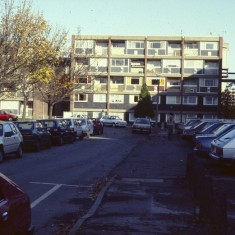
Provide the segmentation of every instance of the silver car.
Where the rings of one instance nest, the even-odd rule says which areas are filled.
[[[152,126],[150,120],[151,119],[145,118],[136,118],[132,126],[132,133],[146,133],[150,134],[152,130]]]
[[[104,127],[105,126],[121,127],[125,127],[127,126],[127,122],[126,121],[121,119],[120,117],[116,116],[104,115],[106,116],[101,117],[101,119],[100,120]]]

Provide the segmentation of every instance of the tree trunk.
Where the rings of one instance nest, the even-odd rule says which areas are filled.
[[[53,105],[53,104],[48,103],[50,104],[48,104],[49,110],[49,119],[53,118],[52,117]]]
[[[26,116],[26,109],[28,101],[28,99],[29,98],[25,97],[24,96],[23,107],[22,120],[25,120]]]

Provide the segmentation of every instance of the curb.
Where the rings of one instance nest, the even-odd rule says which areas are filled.
[[[79,230],[81,226],[85,221],[85,220],[94,215],[97,209],[101,203],[102,200],[106,192],[110,186],[114,181],[115,180],[115,176],[111,178],[105,186],[100,192],[96,200],[88,212],[77,221],[72,228],[68,234],[69,235],[75,235],[78,230]]]

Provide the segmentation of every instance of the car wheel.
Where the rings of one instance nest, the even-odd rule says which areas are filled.
[[[116,124],[114,123],[111,125],[114,127],[116,127]]]
[[[23,149],[21,145],[20,145],[16,153],[17,158],[22,158],[23,156]]]
[[[59,143],[58,143],[60,146],[64,144],[64,140],[62,136],[61,136],[59,140]]]
[[[37,152],[40,152],[41,150],[41,143],[39,141],[37,144],[36,142],[35,148]]]
[[[12,121],[13,120],[10,116],[8,119],[8,121]]]
[[[47,147],[49,150],[51,148],[52,144],[51,140],[48,140]]]
[[[0,163],[2,163],[4,159],[4,154],[2,150],[0,152]]]

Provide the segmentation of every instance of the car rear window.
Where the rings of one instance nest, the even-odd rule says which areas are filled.
[[[21,130],[31,130],[33,127],[33,123],[17,123],[18,128]]]

